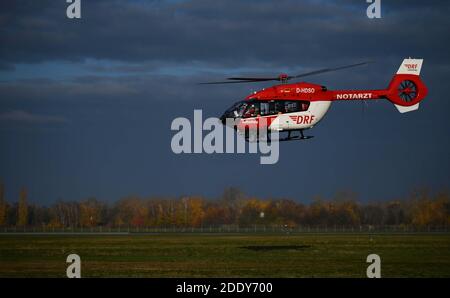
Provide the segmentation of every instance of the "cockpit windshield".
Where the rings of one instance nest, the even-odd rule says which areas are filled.
[[[224,114],[225,118],[238,118],[243,117],[244,113],[245,110],[247,106],[247,102],[245,101],[239,101],[234,104],[228,109],[226,110]]]

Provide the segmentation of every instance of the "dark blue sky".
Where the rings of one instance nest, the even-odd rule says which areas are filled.
[[[50,203],[60,198],[68,200],[85,198],[91,196],[110,201],[132,194],[144,196],[198,194],[217,198],[227,186],[237,186],[249,194],[264,197],[287,197],[306,202],[316,195],[331,197],[338,190],[353,190],[363,200],[383,200],[406,195],[416,188],[425,187],[435,190],[448,189],[450,184],[449,101],[448,97],[450,4],[442,1],[382,1],[382,19],[371,20],[366,17],[366,1],[209,1],[82,1],[82,20],[70,20],[65,17],[66,1],[19,1],[0,2],[0,176],[6,186],[7,200],[16,201],[20,186],[27,186],[32,202]],[[422,76],[430,91],[417,112],[401,114],[387,101],[371,102],[366,108],[359,102],[334,103],[323,122],[308,133],[316,137],[306,142],[281,143],[280,161],[274,165],[259,165],[259,156],[252,154],[174,155],[169,144],[173,135],[169,125],[175,117],[193,117],[193,109],[203,109],[205,117],[218,116],[232,103],[267,84],[236,86],[198,86],[196,82],[221,79],[233,75],[275,75],[281,72],[294,73],[370,60],[375,62],[368,66],[307,78],[308,82],[324,84],[331,89],[364,88],[385,88],[404,57],[424,58]]]

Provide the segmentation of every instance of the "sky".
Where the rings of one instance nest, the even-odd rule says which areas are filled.
[[[405,196],[417,189],[448,190],[450,183],[449,100],[448,96],[450,3],[445,1],[381,1],[382,19],[369,19],[366,15],[367,1],[219,0],[139,1],[81,0],[81,19],[67,19],[66,0],[18,1],[0,1],[0,179],[5,184],[7,201],[16,201],[21,187],[27,187],[30,202],[49,204],[59,199],[76,200],[92,197],[111,202],[128,195],[151,196],[201,195],[213,198],[219,197],[226,187],[238,187],[248,194],[266,198],[288,198],[307,203],[317,196],[332,197],[337,191],[352,190],[362,201],[391,199]],[[309,141],[280,143],[280,161],[273,165],[261,165],[256,154],[173,154],[170,145],[172,137],[171,122],[178,117],[193,118],[194,109],[202,109],[205,117],[218,117],[233,103],[271,83],[211,86],[197,85],[198,82],[221,80],[233,75],[274,76],[284,72],[295,74],[322,68],[371,61],[370,65],[304,78],[308,82],[322,84],[331,89],[380,89],[386,87],[403,59],[409,57],[424,59],[421,75],[430,92],[417,111],[401,115],[386,99],[366,104],[359,102],[335,102],[323,121],[307,134],[315,136]]]

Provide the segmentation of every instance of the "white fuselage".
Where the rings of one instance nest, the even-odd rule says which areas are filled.
[[[321,121],[324,116],[327,112],[331,104],[331,101],[312,101],[307,111],[288,113],[278,115],[272,122],[269,127],[270,130],[276,131],[293,130],[297,130],[308,129],[314,127],[317,123]]]

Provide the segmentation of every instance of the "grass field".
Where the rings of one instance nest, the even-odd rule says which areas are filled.
[[[133,235],[0,235],[0,277],[65,277],[67,265],[65,261],[68,254],[75,253],[81,257],[83,277],[365,277],[367,265],[366,257],[373,252],[381,256],[381,271],[383,277],[450,277],[450,234],[411,234],[407,235],[393,234],[303,234],[281,235],[247,234],[175,234]]]

